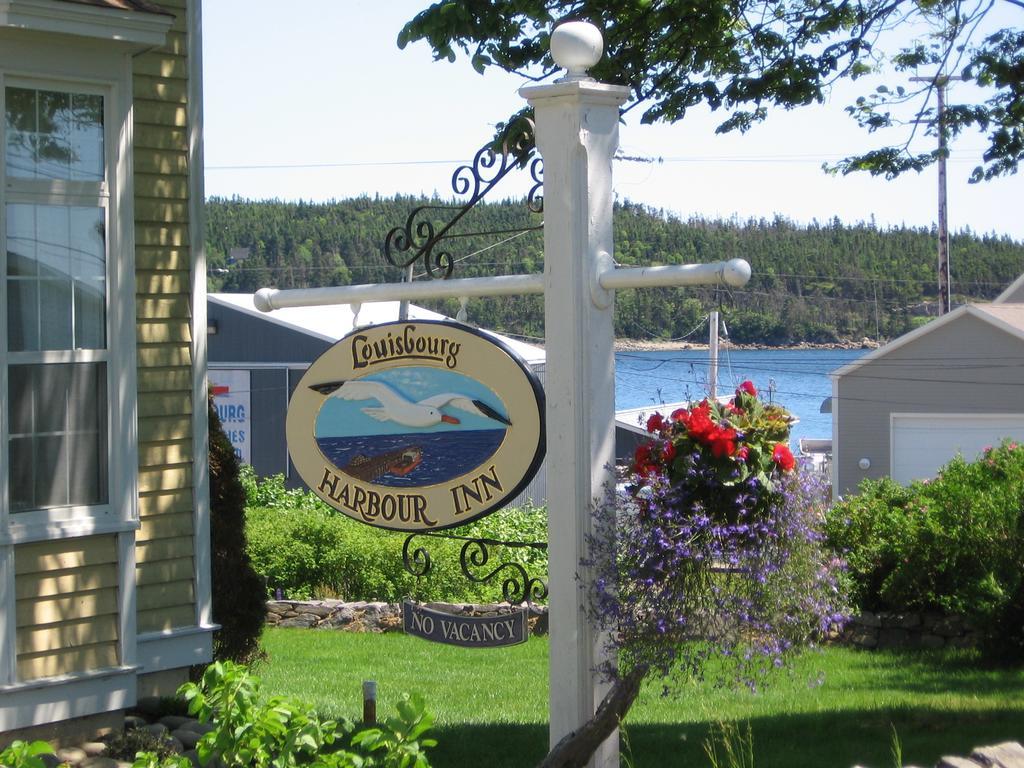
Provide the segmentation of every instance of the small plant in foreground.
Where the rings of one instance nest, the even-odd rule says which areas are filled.
[[[19,740],[15,740],[6,748],[0,751],[0,767],[5,768],[47,768],[41,756],[45,754],[52,754],[54,750],[51,745],[44,741],[27,742]]]
[[[421,737],[433,725],[433,717],[428,713],[419,697],[406,698],[398,703],[398,717],[388,719],[378,728],[365,729],[352,734],[348,741],[355,751],[344,748],[345,738],[354,730],[348,721],[322,720],[308,705],[283,697],[264,698],[260,694],[260,680],[244,667],[230,662],[217,662],[207,668],[198,684],[188,683],[178,691],[189,703],[189,711],[201,721],[212,723],[214,729],[202,737],[196,747],[201,763],[206,764],[215,756],[228,768],[294,768],[299,765],[317,768],[430,768],[424,749],[437,743]]]
[[[743,727],[733,722],[720,722],[712,724],[709,735],[702,744],[707,755],[712,768],[754,768],[753,743],[753,736],[750,724],[746,723]]]

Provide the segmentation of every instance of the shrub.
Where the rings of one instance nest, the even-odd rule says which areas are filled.
[[[258,482],[249,472],[245,477],[253,498],[269,506],[250,506],[247,513],[248,552],[257,571],[265,578],[267,593],[273,596],[279,588],[288,599],[335,597],[348,600],[371,600],[398,601],[407,596],[419,600],[480,601],[488,602],[502,599],[500,577],[485,585],[469,581],[459,568],[460,540],[420,538],[412,545],[425,547],[431,554],[432,570],[423,578],[414,577],[403,567],[402,548],[407,534],[366,526],[337,512],[310,493],[285,489],[281,475]],[[517,510],[503,510],[445,534],[517,541],[546,541],[546,515],[543,509],[528,507]],[[547,568],[546,551],[523,547],[502,549],[500,562],[512,561],[523,565],[531,576],[545,576]],[[494,568],[493,563],[474,571],[479,576]]]
[[[261,694],[261,681],[240,665],[216,662],[207,668],[198,684],[188,683],[178,691],[189,703],[189,711],[202,722],[212,724],[213,728],[200,739],[196,748],[201,764],[206,765],[213,759],[227,768],[296,768],[301,765],[314,768],[356,768],[377,765],[387,768],[430,768],[424,749],[437,743],[423,736],[434,723],[419,697],[405,697],[398,703],[398,717],[388,718],[377,728],[364,729],[350,735],[354,726],[344,721],[323,720],[306,704],[284,697],[266,697]],[[156,768],[139,764],[135,768]]]
[[[969,464],[959,456],[942,468],[935,480],[913,483],[906,489],[887,479],[862,483],[859,495],[835,505],[827,517],[827,534],[830,545],[846,559],[855,601],[862,610],[936,610],[963,614],[987,637],[986,644],[1021,648],[1024,626],[1012,617],[1024,611],[1024,447],[1008,441],[998,447],[987,449],[979,460]]]
[[[262,579],[253,569],[246,551],[245,532],[245,490],[239,479],[239,463],[230,442],[224,433],[211,396],[208,400],[209,428],[210,522],[213,620],[221,626],[213,638],[213,658],[246,662],[259,656],[259,638],[265,621],[264,586]]]

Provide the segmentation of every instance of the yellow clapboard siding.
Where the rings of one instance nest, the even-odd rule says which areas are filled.
[[[17,637],[17,655],[35,654],[114,641],[118,639],[118,621],[116,615],[107,614],[100,616],[66,622],[43,628],[24,628],[19,631]]]
[[[24,656],[19,655],[17,659],[17,673],[19,680],[25,681],[85,671],[117,666],[119,662],[116,643],[108,642],[80,648]]]
[[[148,246],[136,249],[136,265],[138,269],[159,270],[174,270],[189,271],[191,267],[191,253],[187,247]]]
[[[165,52],[154,51],[135,57],[133,64],[133,71],[134,75],[162,78],[187,79],[188,71],[188,64],[187,57],[171,55]]]
[[[190,463],[193,459],[191,439],[158,443],[150,443],[139,446],[139,464],[141,468],[147,468],[167,465],[184,464]]]
[[[140,612],[163,608],[172,609],[178,606],[194,606],[194,589],[191,577],[185,580],[140,586],[137,591],[137,604]]]
[[[180,223],[188,221],[188,209],[185,203],[146,199],[135,201],[135,218],[136,222],[170,223],[176,222]],[[139,251],[146,249],[137,247],[136,252],[136,261],[138,262]]]
[[[158,441],[168,441],[190,439],[192,435],[191,419],[187,417],[177,418],[156,417],[139,419],[139,436],[141,442]]]
[[[142,541],[138,543],[136,553],[137,563],[145,563],[163,560],[170,560],[193,555],[193,538],[189,536],[178,537],[150,542]]]
[[[192,481],[191,467],[186,466],[181,467],[150,469],[139,472],[139,487],[140,493],[144,493],[167,490],[171,490],[191,487]]]
[[[194,526],[194,514],[190,511],[185,513],[164,514],[141,518],[141,528],[139,536],[140,540],[152,541],[188,535],[192,534]]]
[[[116,563],[107,563],[64,570],[22,574],[16,580],[16,599],[38,598],[118,586],[118,569]]]
[[[134,101],[134,112],[136,124],[155,125],[168,125],[180,128],[187,127],[188,112],[185,106],[144,99]]]
[[[184,344],[168,345],[140,345],[138,349],[138,363],[140,367],[168,367],[191,366],[191,350],[189,346]],[[164,439],[173,439],[169,437]]]
[[[189,245],[189,229],[187,224],[143,224],[136,227],[136,244],[140,246],[182,246]]]
[[[165,491],[148,493],[140,495],[139,505],[140,517],[187,512],[191,512],[193,508],[193,497],[191,488],[184,488]]]
[[[190,292],[190,275],[186,272],[148,272],[138,271],[136,279],[136,289],[139,294],[186,294]]]
[[[135,152],[135,171],[139,172],[178,175],[186,175],[188,171],[188,160],[185,152],[163,151],[144,149]]]
[[[165,297],[157,298],[139,297],[136,302],[137,316],[141,319],[163,319],[178,318],[187,320],[190,316],[188,297]]]
[[[180,627],[191,627],[196,625],[195,607],[184,605],[171,608],[162,608],[137,612],[137,629],[140,634],[144,633],[165,631]]]
[[[137,576],[137,584],[141,586],[194,579],[194,561],[190,556],[173,560],[151,562],[139,564],[136,570]]]
[[[77,568],[92,565],[117,562],[116,538],[112,535],[108,535],[50,541],[43,541],[15,546],[15,569],[16,575]]]
[[[106,588],[98,590],[78,593],[70,595],[45,598],[30,598],[16,601],[17,627],[25,627],[51,624],[103,614],[116,613],[118,609],[117,600],[117,590],[113,588]]]
[[[136,75],[133,81],[133,90],[134,98],[138,99],[157,100],[185,104],[188,96],[187,81],[166,79],[143,75]]]
[[[141,149],[172,150],[187,151],[189,145],[187,129],[164,126],[138,125],[135,130],[134,137],[134,144],[136,151]]]
[[[153,393],[141,395],[139,399],[139,416],[143,418],[155,416],[174,416],[192,414],[191,393]]]
[[[153,174],[137,173],[135,177],[137,194],[149,197],[162,197],[168,199],[188,200],[189,195],[189,189],[187,180],[180,177],[165,177]]]
[[[140,370],[138,377],[139,392],[187,391],[191,391],[193,383],[191,369],[179,367],[177,368],[153,368],[145,370]]]
[[[148,343],[187,342],[191,341],[191,329],[188,323],[178,320],[145,322],[140,320],[137,324],[137,340],[141,343]]]

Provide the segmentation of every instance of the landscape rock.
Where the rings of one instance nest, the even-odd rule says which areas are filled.
[[[138,715],[126,715],[124,719],[124,726],[125,730],[132,730],[143,727],[149,723],[145,718]]]
[[[85,751],[78,747],[67,747],[56,750],[56,755],[60,762],[64,762],[75,766],[79,765],[82,761],[86,760],[88,756]]]
[[[173,732],[171,737],[178,741],[183,747],[178,751],[182,752],[195,748],[202,735],[194,731],[182,728]]]
[[[956,756],[945,756],[937,763],[936,768],[980,768],[979,764],[969,759]]]
[[[193,718],[177,715],[166,715],[157,721],[167,727],[169,731],[173,731],[188,723],[193,722]]]
[[[193,748],[182,753],[182,756],[188,758],[192,763],[195,768],[201,768],[199,758],[197,753]]]
[[[38,756],[46,768],[56,768],[64,763],[60,759],[56,754],[49,753]]]
[[[868,627],[880,628],[882,625],[881,619],[874,613],[869,611],[865,611],[850,618],[850,623]]]
[[[119,761],[106,757],[99,756],[97,757],[91,757],[87,758],[79,764],[79,768],[118,768]]]
[[[1005,742],[1000,744],[975,749],[971,755],[971,759],[987,768],[1024,768],[1024,748],[1019,742]]]
[[[168,732],[169,728],[161,723],[154,723],[143,726],[139,729],[158,737],[164,737]]]
[[[86,742],[80,745],[80,748],[90,757],[105,756],[109,748],[107,744],[97,741],[93,741],[91,742]]]

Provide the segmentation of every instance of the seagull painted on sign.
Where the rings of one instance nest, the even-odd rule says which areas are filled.
[[[441,408],[450,407],[497,421],[511,427],[509,419],[481,400],[454,393],[437,394],[416,402],[409,400],[383,382],[357,380],[353,381],[344,380],[313,385],[309,387],[325,396],[351,401],[377,400],[381,406],[361,408],[362,412],[381,422],[392,422],[412,428],[428,428],[443,423],[456,425],[460,423],[458,418],[442,412]]]

